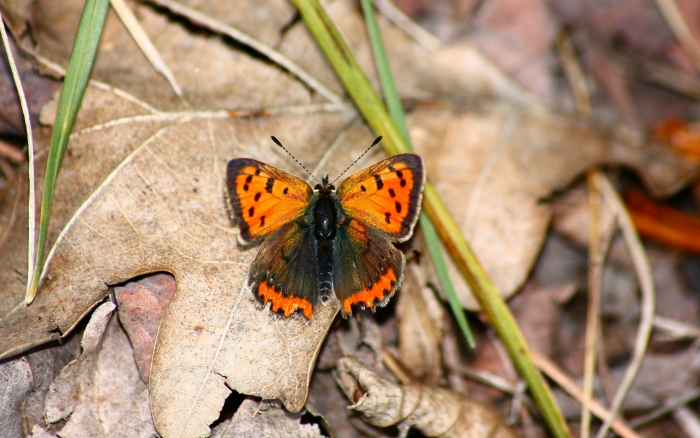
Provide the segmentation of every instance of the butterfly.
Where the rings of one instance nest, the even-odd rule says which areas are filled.
[[[411,237],[420,210],[425,174],[421,158],[413,153],[393,156],[348,177],[336,189],[326,174],[314,188],[300,178],[259,161],[248,158],[233,159],[227,164],[226,183],[226,199],[233,218],[240,228],[239,242],[245,246],[263,241],[248,273],[248,284],[257,298],[265,305],[270,302],[272,311],[288,317],[297,311],[310,320],[319,302],[325,305],[335,296],[340,302],[344,317],[351,315],[353,304],[372,308],[385,305],[402,283],[405,260],[403,253],[393,246],[391,242],[402,242]],[[280,147],[285,148],[273,137]]]

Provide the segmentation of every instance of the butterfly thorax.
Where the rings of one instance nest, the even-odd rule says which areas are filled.
[[[336,203],[334,198],[335,192],[334,186],[328,183],[328,175],[324,175],[322,179],[322,183],[316,186],[314,190],[317,199],[313,205],[313,228],[316,239],[321,240],[332,240],[336,234],[338,218]]]

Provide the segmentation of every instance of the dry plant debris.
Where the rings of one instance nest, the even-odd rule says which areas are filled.
[[[467,436],[477,438],[483,437],[506,438],[515,436],[502,422],[497,413],[478,403],[466,399],[455,393],[444,389],[422,385],[398,385],[379,378],[376,374],[366,369],[360,362],[353,358],[343,358],[338,363],[339,384],[347,396],[353,403],[350,408],[360,412],[365,420],[371,424],[382,427],[392,426],[401,423],[406,429],[413,426],[420,430],[425,436],[450,438]]]
[[[243,284],[256,249],[239,247],[223,200],[224,166],[230,158],[250,156],[299,175],[299,167],[267,139],[275,134],[316,174],[338,175],[373,140],[290,3],[281,0],[207,3],[149,0],[126,3],[181,89],[181,97],[151,65],[116,14],[110,12],[90,84],[60,174],[50,232],[51,251],[39,295],[30,307],[22,305],[26,278],[27,168],[16,137],[23,133],[11,81],[0,73],[0,285],[0,430],[11,436],[55,437],[104,436],[368,436],[407,433],[409,423],[427,436],[512,436],[497,413],[479,403],[494,404],[529,436],[545,436],[510,363],[486,326],[477,324],[478,350],[466,351],[450,315],[418,234],[404,249],[409,259],[403,291],[375,315],[362,312],[349,321],[337,319],[337,306],[321,307],[311,320],[278,317],[260,306]],[[582,374],[586,276],[590,223],[587,196],[575,180],[592,166],[633,169],[639,180],[612,172],[622,187],[632,186],[657,198],[673,195],[698,178],[699,163],[648,137],[645,131],[671,116],[691,117],[699,89],[696,69],[651,1],[628,0],[619,4],[535,1],[527,5],[512,0],[462,1],[432,9],[430,2],[403,0],[397,3],[443,41],[418,36],[384,5],[379,18],[400,94],[406,101],[411,136],[433,182],[504,298],[519,294],[512,305],[532,345],[575,377]],[[659,328],[622,412],[675,412],[647,427],[670,424],[668,435],[691,426],[696,409],[674,406],[674,394],[697,387],[697,354],[687,339],[697,339],[700,264],[683,255],[653,246],[646,248],[660,295],[655,322]],[[21,57],[20,67],[30,98],[39,170],[45,165],[49,133],[58,102],[56,84],[66,66],[83,1],[0,0],[0,7]],[[603,322],[596,397],[609,399],[626,368],[640,314],[639,284],[622,241],[613,235],[601,291]],[[569,85],[562,78],[554,42],[565,24],[591,86],[591,120],[566,115],[575,107]],[[373,61],[358,6],[350,0],[333,0],[325,5],[374,85]],[[454,268],[451,274],[464,309],[480,308]],[[219,413],[232,391],[248,396],[228,418]],[[561,394],[561,402],[575,431],[581,408]],[[698,215],[698,195],[693,203],[682,199],[673,206],[687,216]],[[681,123],[684,135],[658,138],[688,148],[690,129]],[[236,29],[267,48],[262,56],[249,41],[235,41]],[[378,148],[357,163],[358,169],[380,159]],[[698,5],[678,1],[678,10],[691,17]],[[691,35],[700,36],[698,23],[686,20]],[[650,220],[649,207],[638,214]]]

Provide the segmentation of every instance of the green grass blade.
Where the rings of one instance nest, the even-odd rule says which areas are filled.
[[[405,116],[400,98],[397,91],[380,31],[374,10],[371,0],[361,0],[361,3],[375,63],[380,80],[381,88],[389,115],[402,134],[408,146],[412,149],[411,141],[405,120]]]
[[[429,217],[423,212],[421,212],[420,221],[424,237],[440,283],[442,287],[454,316],[469,346],[475,349],[476,343],[468,323],[464,310],[461,305],[458,297],[448,273],[447,265],[440,246],[439,239],[435,226]]]
[[[511,312],[495,288],[432,185],[428,181],[425,188],[423,206],[425,212],[432,220],[445,247],[482,306],[519,371],[527,383],[531,394],[552,434],[558,437],[568,437],[568,428],[554,400],[550,389],[533,363],[528,346]],[[374,133],[384,135],[384,147],[390,155],[410,151],[402,134],[385,110],[382,101],[372,87],[333,23],[317,0],[292,0],[312,35],[326,56],[341,82]]]
[[[397,91],[382,39],[379,27],[371,0],[361,0],[367,29],[384,98],[390,117],[404,137],[409,149],[413,150],[412,144],[408,130],[401,101]],[[441,287],[447,298],[454,316],[469,346],[475,348],[475,341],[464,312],[461,306],[452,282],[448,274],[447,266],[440,247],[437,233],[433,224],[425,214],[420,214],[420,221],[427,247],[435,268]]]
[[[32,280],[28,285],[26,300],[27,304],[31,303],[36,294],[42,273],[44,254],[53,199],[55,184],[68,142],[89,78],[104,24],[110,0],[86,0],[67,70],[59,103],[49,150],[41,208],[38,240]]]

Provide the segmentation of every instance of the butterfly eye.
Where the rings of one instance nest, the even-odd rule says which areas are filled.
[[[323,187],[319,184],[318,184],[314,187],[314,191],[318,191]]]

